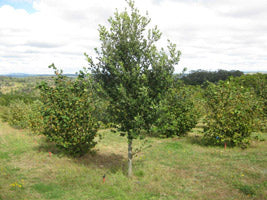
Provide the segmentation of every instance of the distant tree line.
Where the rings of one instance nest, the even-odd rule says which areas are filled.
[[[237,77],[242,76],[244,73],[238,70],[233,70],[229,71],[225,70],[212,71],[208,71],[199,69],[200,70],[191,70],[189,74],[182,77],[181,79],[183,80],[185,84],[192,85],[201,85],[205,83],[207,81],[214,83],[215,83],[221,80],[227,80],[229,76]]]

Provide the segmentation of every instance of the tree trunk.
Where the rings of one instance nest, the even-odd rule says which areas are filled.
[[[132,175],[132,139],[128,139],[128,177],[131,177]]]

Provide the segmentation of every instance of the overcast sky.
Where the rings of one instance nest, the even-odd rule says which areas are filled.
[[[147,10],[152,20],[151,25],[157,25],[163,34],[161,41],[163,46],[168,39],[177,44],[178,48],[182,53],[179,64],[175,68],[176,72],[180,72],[185,66],[190,70],[202,69],[211,70],[224,69],[228,70],[235,69],[246,71],[267,71],[267,0],[136,0],[136,5],[144,15]],[[95,57],[94,48],[99,47],[98,24],[108,26],[107,19],[112,16],[116,8],[120,10],[127,6],[125,0],[0,0],[0,74],[15,73],[53,73],[48,67],[52,62],[59,68],[63,69],[65,73],[74,73],[87,66],[83,52]]]

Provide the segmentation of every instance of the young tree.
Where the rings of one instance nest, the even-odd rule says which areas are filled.
[[[100,25],[99,31],[101,43],[101,50],[96,49],[98,63],[94,63],[90,57],[86,55],[95,80],[101,84],[105,93],[109,99],[112,112],[115,120],[121,128],[119,130],[127,134],[128,142],[128,175],[132,176],[132,141],[140,135],[140,129],[148,129],[153,122],[155,115],[155,108],[162,96],[167,90],[172,80],[172,76],[174,69],[174,65],[178,64],[180,52],[176,50],[176,45],[169,41],[168,52],[165,52],[163,48],[161,50],[157,50],[155,43],[160,39],[161,35],[160,31],[155,27],[147,31],[146,29],[151,20],[146,16],[141,16],[133,1],[127,1],[130,11],[126,9],[120,13],[116,10],[114,17],[110,17],[108,21],[110,25],[109,29]]]

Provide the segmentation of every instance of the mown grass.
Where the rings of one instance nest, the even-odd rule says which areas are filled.
[[[128,199],[170,199],[255,199],[264,200],[267,195],[267,181],[266,177],[267,153],[266,136],[262,136],[266,141],[254,141],[250,148],[244,150],[237,148],[209,147],[202,144],[199,129],[195,129],[188,137],[165,139],[148,138],[147,145],[151,146],[138,153],[134,160],[134,175],[132,179],[127,178],[127,140],[108,130],[99,131],[104,137],[97,145],[94,153],[78,158],[69,157],[57,149],[55,145],[48,142],[41,136],[33,135],[26,130],[20,130],[14,129],[4,123],[0,123],[0,199],[6,200],[55,199],[73,200],[82,199],[119,199],[123,200]],[[135,141],[134,146],[139,147],[143,141]],[[105,173],[107,180],[103,184],[102,177]]]

